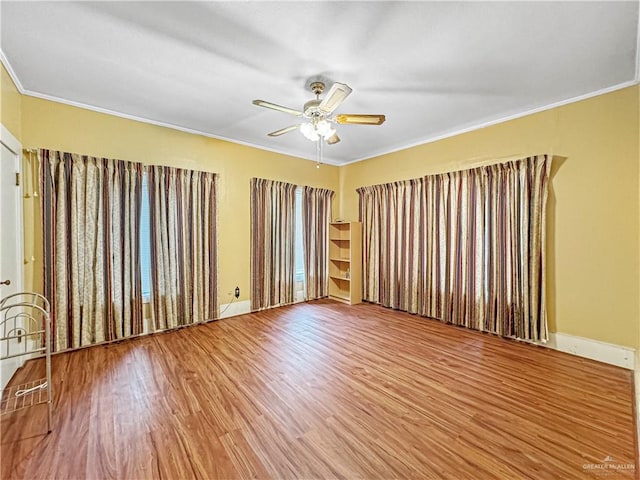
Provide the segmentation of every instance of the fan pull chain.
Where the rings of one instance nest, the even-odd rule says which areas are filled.
[[[320,169],[319,168],[322,163],[323,145],[323,138],[324,137],[320,136],[316,143],[317,143],[317,163],[316,168]]]

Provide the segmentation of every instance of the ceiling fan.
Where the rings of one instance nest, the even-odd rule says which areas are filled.
[[[298,110],[261,100],[253,100],[252,104],[291,114],[306,120],[302,123],[286,127],[272,132],[267,135],[274,137],[299,129],[303,135],[310,140],[315,141],[323,139],[331,145],[340,141],[333,124],[380,125],[385,121],[385,115],[375,114],[339,114],[332,116],[333,112],[339,107],[352,91],[348,85],[336,82],[330,88],[321,101],[320,96],[325,91],[325,83],[321,81],[312,81],[309,87],[317,97],[305,103],[302,110]]]

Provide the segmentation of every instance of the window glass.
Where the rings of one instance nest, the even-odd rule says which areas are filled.
[[[142,189],[142,197],[140,235],[140,259],[142,283],[142,296],[145,301],[150,300],[151,286],[150,272],[151,264],[151,250],[150,227],[149,202],[149,194],[147,180],[147,174],[143,174]]]

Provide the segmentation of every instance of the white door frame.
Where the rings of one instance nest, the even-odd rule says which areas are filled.
[[[18,272],[18,278],[15,280],[16,292],[22,292],[24,287],[24,268],[23,261],[24,257],[23,253],[24,245],[23,215],[22,194],[24,186],[22,171],[22,145],[11,133],[4,125],[0,123],[0,144],[4,145],[10,152],[16,156],[17,162],[16,162],[21,183],[20,188],[16,189],[16,207],[18,211],[16,216],[17,220],[17,254],[15,259],[16,263],[16,272]]]
[[[0,123],[0,148],[6,148],[13,156],[14,164],[20,179],[20,186],[13,189],[15,197],[15,210],[16,225],[3,225],[3,230],[7,227],[8,232],[3,234],[13,235],[12,229],[16,229],[15,235],[16,245],[15,259],[2,258],[3,263],[9,260],[9,262],[14,261],[15,278],[10,278],[11,282],[11,289],[3,288],[0,291],[0,297],[13,293],[23,292],[24,282],[23,249],[24,251],[23,240],[24,236],[23,227],[23,202],[22,161],[22,147],[20,143],[9,131],[5,126]],[[4,389],[7,383],[18,368],[22,366],[26,358],[20,357],[11,358],[0,361],[0,389]],[[3,341],[2,349],[10,348],[11,342]],[[5,240],[0,237],[0,241]],[[0,281],[6,280],[1,278]]]

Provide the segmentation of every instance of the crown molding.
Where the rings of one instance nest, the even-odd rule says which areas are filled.
[[[482,122],[475,123],[467,127],[451,131],[438,133],[414,141],[407,144],[397,145],[387,149],[378,150],[368,155],[349,161],[338,161],[329,157],[323,158],[323,164],[334,166],[344,166],[434,142],[502,123],[569,104],[595,97],[640,84],[640,14],[639,16],[638,45],[636,52],[636,79],[616,85],[518,113]],[[122,118],[176,130],[271,152],[309,161],[316,162],[314,156],[297,156],[283,150],[226,137],[199,130],[128,114],[62,98],[25,89],[1,49],[0,50],[0,59],[21,94],[68,105]]]
[[[444,132],[420,139],[405,145],[398,145],[389,149],[381,150],[377,151],[370,155],[339,164],[343,166],[375,158],[381,156],[426,144],[449,138],[520,118],[552,109],[612,92],[640,84],[639,80],[632,80],[609,87],[585,94],[515,114],[474,124],[465,128],[447,132]]]
[[[296,156],[286,151],[234,139],[219,135],[166,122],[159,121],[91,105],[33,91],[25,90],[23,94],[29,96],[59,103],[108,115],[171,129],[236,144],[280,154],[299,159],[311,161],[315,163],[316,159],[312,157],[306,157]],[[334,160],[328,158],[323,158],[323,164],[331,165],[335,166],[340,164]]]
[[[23,95],[55,102],[104,114],[148,124],[149,124],[215,139],[288,156],[299,159],[311,161],[315,163],[317,159],[311,155],[307,157],[303,156],[297,156],[283,150],[234,139],[219,135],[166,122],[159,121],[116,111],[92,105],[34,91],[24,88],[18,77],[4,53],[0,49],[0,61],[5,67],[15,85],[19,92]],[[341,163],[331,158],[323,157],[323,164],[334,166],[339,166]]]
[[[0,63],[2,63],[16,87],[21,94],[25,94],[25,90],[17,75],[11,65],[4,53],[0,48]]]

